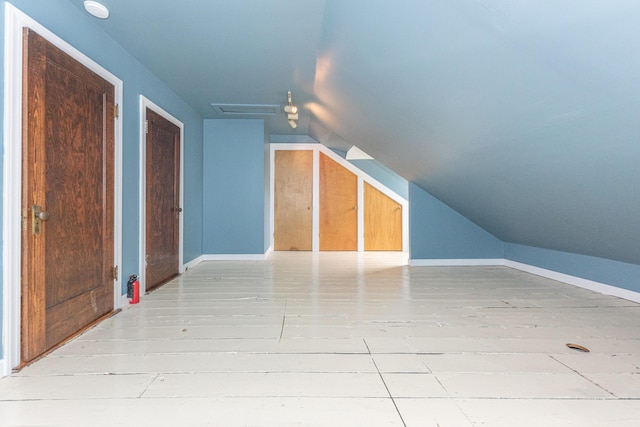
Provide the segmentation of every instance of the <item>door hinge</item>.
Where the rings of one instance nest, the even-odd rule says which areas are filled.
[[[22,231],[26,231],[27,230],[28,216],[28,209],[22,209],[21,216]]]
[[[148,134],[149,128],[148,124],[149,124],[148,120],[145,120],[144,125],[144,130],[145,134]]]
[[[119,274],[119,270],[118,266],[114,266],[113,269],[113,280],[116,281],[118,280]]]
[[[114,118],[119,118],[119,106],[120,105],[116,104],[114,106]]]

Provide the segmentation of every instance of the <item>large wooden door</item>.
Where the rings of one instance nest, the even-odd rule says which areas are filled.
[[[181,211],[179,195],[180,185],[180,128],[163,117],[147,108],[146,113],[147,126],[146,147],[146,255],[145,283],[147,292],[165,283],[179,274],[179,218]]]
[[[21,299],[21,359],[23,363],[32,360],[113,310],[114,294],[114,210],[114,90],[113,86],[31,30],[24,29],[23,121]]]
[[[357,240],[358,223],[357,214],[357,176],[324,154],[320,152],[320,204],[319,245],[321,251],[357,251]]]
[[[364,219],[364,243],[366,251],[402,251],[402,205],[369,184],[365,182],[364,195],[365,204]]]
[[[313,150],[276,150],[274,164],[274,249],[283,251],[312,250],[312,244],[313,212],[312,208],[313,198]]]

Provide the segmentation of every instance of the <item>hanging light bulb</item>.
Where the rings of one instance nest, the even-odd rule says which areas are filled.
[[[288,123],[294,130],[297,126],[297,121],[299,117],[298,114],[298,107],[292,103],[292,95],[291,91],[288,91],[288,103],[283,107],[284,111],[287,115]]]

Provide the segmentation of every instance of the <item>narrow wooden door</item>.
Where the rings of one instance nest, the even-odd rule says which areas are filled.
[[[365,182],[364,197],[365,201],[364,222],[364,242],[366,251],[402,251],[402,206],[398,203],[369,184]]]
[[[24,29],[22,209],[21,297],[21,359],[23,363],[32,360],[112,311],[114,299],[114,87],[106,81],[31,30]]]
[[[146,113],[147,126],[146,145],[146,257],[145,279],[146,291],[151,290],[165,283],[179,274],[179,218],[181,211],[179,195],[180,185],[180,128],[163,117],[147,108]]]
[[[321,251],[357,251],[357,176],[324,154],[320,152],[320,225],[319,247]]]
[[[283,251],[312,250],[312,243],[313,213],[312,209],[313,197],[313,152],[309,150],[275,150],[274,169],[274,249]]]

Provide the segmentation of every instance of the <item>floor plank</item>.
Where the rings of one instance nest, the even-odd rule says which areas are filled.
[[[640,425],[640,305],[504,267],[407,267],[405,253],[284,253],[276,252],[265,261],[203,262],[115,316],[104,321],[46,357],[0,382],[0,426],[27,425],[186,425],[449,426],[578,425],[583,426]],[[565,345],[570,342],[589,347],[590,353],[576,352]]]

